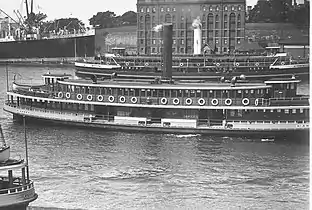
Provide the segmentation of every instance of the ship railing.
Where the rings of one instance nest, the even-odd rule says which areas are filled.
[[[272,121],[266,120],[229,120],[225,121],[228,123],[241,124],[304,124],[309,122],[310,121],[302,120],[280,120],[276,121],[270,120]]]
[[[309,97],[303,96],[304,97],[299,97],[283,98],[271,98],[267,100],[269,100],[269,104],[272,105],[287,105],[285,106],[290,105],[309,105]]]
[[[30,181],[30,182],[26,184],[22,184],[21,182],[13,182],[13,185],[18,185],[20,186],[10,188],[2,189],[0,187],[0,194],[10,194],[17,193],[25,191],[32,189],[34,189],[34,185],[33,181]]]

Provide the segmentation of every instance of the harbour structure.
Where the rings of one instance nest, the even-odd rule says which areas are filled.
[[[289,136],[305,134],[309,134],[309,96],[297,95],[297,86],[300,81],[295,78],[281,79],[273,79],[262,82],[249,82],[244,80],[244,76],[229,78],[223,78],[218,82],[185,82],[172,80],[172,25],[167,23],[163,26],[164,46],[164,70],[160,79],[146,80],[131,80],[119,79],[117,74],[113,74],[110,79],[99,81],[95,75],[92,80],[70,79],[68,75],[43,74],[44,84],[39,86],[22,85],[15,82],[13,89],[7,92],[8,98],[4,106],[4,110],[13,114],[14,119],[19,119],[23,116],[53,122],[81,126],[133,131],[219,135],[245,135],[270,136]]]
[[[25,160],[18,159],[14,159],[10,157],[9,146],[2,144],[0,148],[0,210],[26,210],[29,203],[37,199],[38,195],[36,194],[33,181],[29,178],[29,168],[27,159]],[[1,137],[4,138],[2,132],[1,125],[0,127]]]
[[[245,37],[245,26],[246,0],[172,0],[168,1],[156,0],[137,0],[137,7],[138,15],[137,34],[138,38],[137,51],[140,55],[147,55],[161,53],[162,51],[161,35],[153,30],[155,26],[164,23],[173,23],[173,53],[188,54],[198,54],[199,49],[202,55],[203,50],[201,46],[206,46],[212,50],[217,54],[222,54],[232,52],[240,43]]]

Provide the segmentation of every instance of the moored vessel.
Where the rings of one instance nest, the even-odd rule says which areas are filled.
[[[164,70],[160,78],[147,79],[128,79],[120,78],[118,74],[112,74],[109,79],[100,79],[95,75],[90,79],[68,79],[68,75],[61,75],[47,74],[43,75],[44,83],[40,88],[35,90],[30,87],[26,90],[18,87],[7,92],[8,98],[4,106],[4,110],[13,114],[14,118],[18,119],[25,115],[26,117],[64,124],[110,129],[137,131],[191,134],[226,135],[233,135],[283,136],[307,134],[309,130],[309,95],[297,95],[297,86],[300,82],[296,77],[281,79],[269,79],[264,82],[248,81],[244,75],[231,77],[219,77],[219,81],[176,81],[172,79],[172,54],[171,50],[172,40],[172,25],[166,24],[163,28],[165,50],[163,54]]]
[[[271,56],[252,56],[244,55],[230,56],[226,55],[220,56],[187,56],[173,57],[172,75],[173,79],[187,79],[191,80],[206,79],[218,79],[223,76],[239,76],[243,73],[247,79],[267,79],[273,77],[285,78],[294,75],[301,78],[309,76],[309,61],[306,59],[293,59],[285,53],[278,53]],[[75,73],[77,77],[86,78],[95,75],[99,77],[108,77],[113,73],[117,73],[122,78],[153,78],[156,76],[161,76],[164,65],[163,59],[158,56],[132,56],[118,57],[109,55],[98,60],[80,60],[75,62]]]

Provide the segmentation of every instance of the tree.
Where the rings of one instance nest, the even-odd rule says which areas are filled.
[[[122,24],[125,25],[136,25],[137,23],[137,13],[133,11],[129,11],[125,13],[121,16],[121,18]]]
[[[24,23],[26,26],[28,31],[33,31],[35,27],[36,28],[40,28],[40,26],[47,17],[47,15],[43,13],[39,12],[40,13],[30,13]]]
[[[116,24],[117,20],[116,15],[115,13],[110,11],[105,11],[107,12],[99,12],[95,15],[93,15],[93,17],[89,19],[89,24],[93,26],[94,27],[105,28],[109,28],[114,27],[118,24]]]

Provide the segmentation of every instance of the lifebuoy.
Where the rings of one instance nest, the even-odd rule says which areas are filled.
[[[68,91],[65,95],[66,98],[69,99],[70,99],[71,96],[69,92]]]
[[[197,63],[197,66],[200,67],[202,65],[199,63]]]
[[[176,105],[178,105],[180,102],[179,98],[174,98],[173,100],[173,104]]]
[[[124,63],[127,65],[125,66],[129,66],[129,62]]]
[[[145,64],[146,67],[150,65],[149,64],[147,61]]]
[[[238,66],[240,65],[237,61],[235,65],[236,67],[240,67]]]
[[[181,61],[180,66],[181,67],[184,65]]]
[[[216,63],[216,66],[219,67],[220,65],[220,63]]]
[[[161,98],[160,102],[162,102],[160,103],[164,105],[167,104],[168,100],[168,99],[163,97],[164,98]]]
[[[114,98],[115,100],[114,95],[113,97],[112,95],[108,97],[108,101],[110,102],[114,102]]]
[[[257,66],[258,68],[259,64],[258,61],[257,63],[256,61],[255,66]]]
[[[203,106],[205,103],[206,102],[205,99],[201,98],[199,99],[198,100],[198,104],[201,106]]]
[[[132,97],[131,100],[132,103],[137,103],[137,99],[138,100],[136,97]]]
[[[82,100],[82,95],[81,94],[77,94],[77,96],[76,96],[78,100]]]
[[[104,99],[104,97],[102,95],[98,95],[97,98],[98,101],[102,102]]]
[[[214,106],[218,105],[218,99],[214,99],[216,98],[212,99],[211,104]]]
[[[59,98],[63,98],[64,94],[63,96],[63,92],[59,92],[58,95]]]
[[[119,100],[121,103],[125,103],[126,99],[124,96],[121,96],[119,99]]]
[[[282,60],[281,65],[285,65],[285,62],[283,61]]]
[[[93,98],[92,95],[88,94],[90,95],[87,95],[87,99],[88,101],[92,101]]]
[[[191,105],[192,103],[193,102],[191,98],[187,98],[185,101],[186,106],[187,105]]]
[[[228,98],[225,100],[225,105],[230,106],[232,103],[232,99]]]
[[[259,101],[258,97],[255,101],[255,106],[258,106],[259,105]]]
[[[242,98],[242,104],[245,106],[249,105],[250,102],[248,98],[244,98],[243,100]]]

